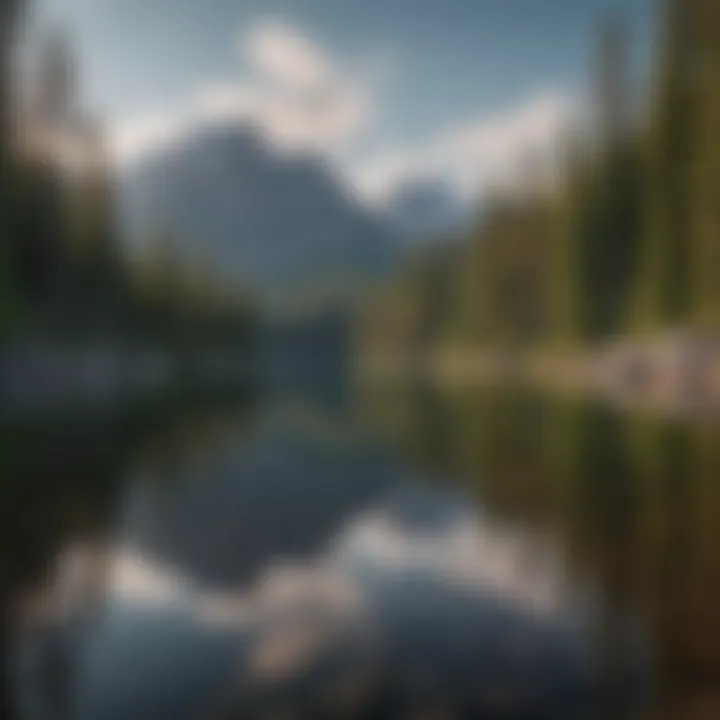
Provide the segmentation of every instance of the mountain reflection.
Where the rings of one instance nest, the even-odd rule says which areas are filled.
[[[264,717],[286,710],[296,717],[395,717],[428,708],[447,717],[569,718],[606,705],[605,595],[597,577],[577,577],[561,530],[500,513],[492,496],[478,503],[471,484],[425,472],[379,433],[353,415],[322,412],[302,404],[262,407],[250,427],[231,422],[200,423],[195,432],[182,431],[141,455],[127,473],[111,537],[67,545],[42,596],[52,611],[35,612],[19,647],[19,681],[28,705],[58,705],[51,683],[62,667],[65,716],[82,719],[131,718]],[[610,674],[618,679],[611,696],[618,707],[633,708],[645,696],[649,677],[646,625],[629,604],[614,603],[613,630],[622,629],[623,664]]]

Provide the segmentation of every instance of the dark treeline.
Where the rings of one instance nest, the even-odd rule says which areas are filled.
[[[32,686],[16,682],[18,645],[40,635],[51,636],[58,627],[57,618],[36,612],[40,604],[49,607],[54,602],[53,589],[65,553],[82,550],[83,563],[93,559],[91,582],[80,582],[73,613],[90,615],[104,601],[106,576],[112,564],[114,524],[125,492],[123,483],[129,470],[138,466],[151,469],[158,482],[164,482],[163,468],[172,468],[206,452],[207,448],[245,431],[255,414],[255,396],[247,387],[235,391],[177,394],[147,400],[114,414],[103,412],[65,416],[60,424],[53,417],[6,423],[0,418],[0,627],[0,718],[11,720],[22,716],[19,698],[31,693],[38,705],[56,712],[65,712],[74,699],[71,678],[75,671],[73,648],[61,631],[55,633],[60,643],[55,653],[45,647],[50,657],[38,671]]]
[[[413,257],[408,270],[389,287],[372,298],[363,314],[361,336],[364,349],[387,353],[455,347],[512,350],[531,348],[579,347],[619,335],[656,332],[667,328],[716,326],[720,320],[720,150],[717,82],[720,77],[720,9],[708,0],[667,0],[664,9],[664,36],[649,110],[638,117],[625,60],[627,38],[621,23],[609,22],[602,32],[596,70],[597,106],[592,130],[566,140],[564,149],[558,149],[559,175],[552,184],[540,178],[539,164],[528,160],[523,186],[492,200],[471,234],[455,244],[442,243]]]
[[[228,278],[224,278],[201,257],[186,257],[172,244],[172,228],[163,228],[140,249],[131,251],[121,238],[111,158],[103,125],[79,105],[77,71],[70,45],[60,34],[49,35],[40,51],[33,79],[21,86],[16,66],[23,7],[21,0],[2,0],[0,25],[0,147],[3,156],[0,183],[0,332],[4,339],[27,335],[56,340],[70,338],[85,342],[106,337],[199,345],[216,340],[245,342],[251,319],[250,299]]]

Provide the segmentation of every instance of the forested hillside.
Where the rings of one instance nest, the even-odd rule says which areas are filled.
[[[30,9],[20,0],[0,3],[0,251],[0,339],[8,343],[78,340],[85,347],[105,340],[206,342],[210,336],[244,338],[250,326],[250,303],[246,292],[199,253],[181,255],[161,232],[146,236],[141,251],[130,251],[119,226],[115,170],[110,157],[108,134],[102,121],[82,105],[79,70],[70,39],[51,32],[34,48],[38,70],[22,84],[16,61],[20,53],[21,22]]]
[[[658,75],[648,93],[650,105],[638,114],[633,108],[626,61],[628,38],[619,22],[609,22],[599,35],[593,122],[559,147],[560,177],[553,184],[537,179],[529,158],[525,186],[484,201],[481,220],[459,248],[455,245],[415,258],[403,275],[369,302],[361,320],[360,341],[365,352],[391,354],[450,348],[493,350],[578,348],[628,334],[643,334],[681,327],[713,327],[720,323],[720,140],[717,130],[720,117],[720,7],[706,0],[669,0],[665,7]]]

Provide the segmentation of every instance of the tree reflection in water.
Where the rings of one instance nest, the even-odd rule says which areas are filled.
[[[3,504],[4,644],[20,683],[38,683],[53,717],[92,718],[264,717],[268,713],[292,710],[299,717],[394,717],[429,709],[443,717],[554,718],[574,717],[714,718],[720,649],[715,521],[720,499],[714,480],[720,461],[717,424],[622,414],[573,399],[553,399],[521,390],[394,388],[365,397],[365,406],[330,411],[279,402],[242,411],[158,415],[155,422],[80,423],[46,431],[16,428],[5,433]],[[42,698],[25,685],[25,718]]]

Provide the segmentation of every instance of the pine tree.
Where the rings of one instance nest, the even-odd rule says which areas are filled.
[[[690,315],[692,239],[691,189],[697,152],[696,124],[699,102],[699,86],[694,77],[699,23],[698,0],[668,0],[665,15],[666,33],[658,92],[650,130],[646,217],[641,266],[635,305],[635,322],[638,327],[652,329],[686,321]]]
[[[0,181],[7,170],[7,164],[11,131],[12,97],[11,88],[13,80],[12,73],[15,39],[22,4],[22,0],[0,0]]]
[[[687,61],[691,64],[689,80],[696,94],[693,133],[695,151],[689,172],[690,194],[690,273],[693,291],[691,297],[693,319],[702,324],[720,325],[720,139],[717,132],[720,127],[720,6],[711,0],[694,0],[696,19],[691,54]]]
[[[21,6],[21,0],[0,0],[0,330],[12,323],[15,308],[19,299],[11,263],[10,240],[11,231],[10,222],[10,199],[12,192],[12,172],[13,164],[11,154],[12,101],[11,97],[12,71],[15,37]]]

